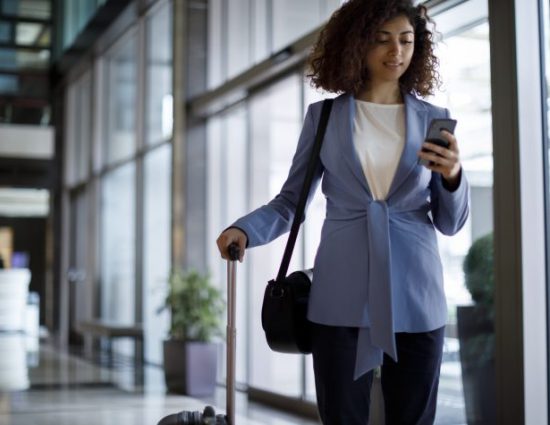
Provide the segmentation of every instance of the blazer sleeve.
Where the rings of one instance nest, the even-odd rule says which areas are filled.
[[[462,228],[468,217],[469,213],[470,191],[468,182],[462,168],[460,174],[460,179],[458,187],[451,191],[444,186],[442,177],[440,173],[432,172],[432,176],[430,184],[431,194],[431,208],[434,224],[439,231],[446,235],[454,235]],[[446,108],[445,112],[447,119],[450,115],[449,112]]]
[[[314,105],[309,105],[288,176],[279,194],[267,204],[253,211],[234,222],[230,227],[236,227],[244,231],[248,237],[247,247],[259,246],[270,242],[290,230],[311,154],[314,142],[316,130],[315,120],[318,120],[319,110],[314,111]],[[315,173],[307,200],[306,209],[316,190],[323,172],[321,163]]]

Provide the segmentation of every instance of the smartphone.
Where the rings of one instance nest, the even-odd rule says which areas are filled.
[[[456,126],[457,121],[453,119],[445,118],[440,118],[434,119],[430,123],[426,137],[426,141],[440,146],[448,149],[448,141],[441,136],[441,131],[445,130],[453,134]],[[429,161],[423,159],[419,159],[419,165],[428,165]],[[428,150],[423,148],[423,152]]]

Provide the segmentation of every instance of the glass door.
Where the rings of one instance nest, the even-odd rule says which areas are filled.
[[[436,29],[442,33],[443,39],[436,53],[440,59],[440,72],[444,87],[429,101],[450,109],[452,117],[458,120],[456,132],[464,172],[471,186],[471,207],[468,222],[457,235],[450,237],[438,235],[440,252],[444,267],[448,314],[436,420],[436,424],[479,424],[490,425],[495,423],[495,384],[493,274],[492,256],[493,252],[492,232],[493,228],[493,171],[489,25],[487,21],[487,3],[483,0],[471,0],[434,17]]]

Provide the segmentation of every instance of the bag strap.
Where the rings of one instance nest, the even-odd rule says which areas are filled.
[[[293,251],[306,205],[307,199],[311,186],[314,174],[318,166],[320,159],[320,152],[325,133],[333,102],[333,99],[324,99],[321,114],[316,133],[314,145],[311,153],[304,181],[297,206],[296,211],[284,253],[281,265],[276,280],[278,282],[284,280],[287,274]]]

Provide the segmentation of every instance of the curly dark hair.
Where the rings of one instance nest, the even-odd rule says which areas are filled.
[[[367,53],[375,40],[375,33],[386,21],[398,16],[406,16],[414,29],[415,37],[414,50],[410,65],[399,81],[403,91],[424,97],[433,94],[435,89],[440,87],[441,83],[438,69],[439,61],[434,52],[435,43],[433,33],[428,27],[428,23],[433,23],[427,14],[426,8],[422,5],[414,6],[411,0],[350,0],[334,13],[322,31],[309,57],[307,77],[311,77],[311,85],[329,92],[357,94],[367,86],[369,78],[366,62]]]

